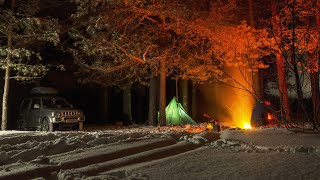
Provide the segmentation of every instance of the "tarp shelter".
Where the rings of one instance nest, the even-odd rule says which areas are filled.
[[[166,108],[165,110],[166,112],[166,124],[169,125],[187,124],[197,124],[196,122],[192,120],[192,119],[187,113],[181,104],[178,102],[177,101],[176,97],[173,97],[173,98]]]

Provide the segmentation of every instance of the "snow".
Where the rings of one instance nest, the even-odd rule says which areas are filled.
[[[75,131],[63,132],[0,131],[0,179],[87,179],[191,179],[320,179],[320,134],[314,133],[294,133],[281,128],[271,128],[247,130],[224,130],[219,133],[215,133],[203,131],[204,125],[187,127],[141,127],[113,128],[109,127],[101,128],[93,128],[80,132]]]

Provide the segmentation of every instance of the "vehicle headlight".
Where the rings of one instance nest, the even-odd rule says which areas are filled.
[[[52,112],[52,116],[55,117],[60,117],[61,116],[61,112],[59,111],[54,111],[56,112]]]

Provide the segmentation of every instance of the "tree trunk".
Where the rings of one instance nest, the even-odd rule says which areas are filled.
[[[126,117],[129,118],[124,120],[132,121],[132,116],[131,95],[131,86],[128,87],[127,86],[125,90],[124,88],[123,95],[123,114],[128,116]]]
[[[188,80],[184,79],[182,79],[180,84],[181,88],[180,87],[181,93],[181,102],[186,111],[187,113],[189,108],[188,105],[189,107],[188,102]]]
[[[254,91],[260,100],[264,101],[264,90],[263,92],[264,86],[263,81],[262,70],[260,69],[258,69],[258,71],[252,74],[252,86],[254,90]],[[249,12],[249,22],[251,27],[254,28],[255,26],[254,20],[255,22],[254,15],[254,7],[253,0],[248,0]]]
[[[156,77],[150,77],[150,81],[149,96],[149,103],[148,120],[148,125],[151,126],[157,126],[157,116],[158,102],[157,98],[158,80]]]
[[[7,43],[9,50],[6,60],[6,67],[4,81],[4,89],[2,103],[2,117],[1,130],[7,130],[8,114],[8,98],[9,92],[10,74],[10,69],[11,71],[10,65],[11,61],[12,41],[13,31],[11,23],[8,28],[8,39]],[[12,1],[12,5],[13,7],[13,2],[15,1]]]
[[[302,87],[301,86],[299,74],[297,65],[296,61],[295,42],[295,9],[293,4],[292,15],[293,24],[292,35],[292,50],[291,55],[292,53],[291,59],[293,66],[296,83],[296,87],[297,91],[298,99],[301,100],[303,99]]]
[[[162,59],[160,62],[160,92],[159,109],[160,113],[159,114],[160,126],[165,126],[166,124],[166,116],[165,112],[166,104],[166,66],[165,59]]]
[[[285,119],[289,122],[291,122],[291,115],[289,103],[288,92],[286,81],[285,72],[285,63],[284,58],[280,50],[275,53],[276,57],[276,65],[277,69],[278,83],[279,93],[282,109],[283,114],[285,115]],[[280,36],[280,26],[279,28],[280,23],[279,20],[275,20],[272,22],[274,34]],[[271,1],[272,5],[272,16],[274,19],[278,19],[274,17],[277,17],[278,15],[278,6],[275,0],[273,0]],[[278,38],[280,42],[282,37],[275,37],[273,38]]]
[[[249,10],[249,18],[250,26],[253,27],[254,27],[254,11],[253,4],[253,0],[248,0]]]
[[[192,104],[192,118],[195,119],[197,114],[197,103],[196,99],[198,98],[196,98],[197,96],[195,83],[193,81],[192,83],[192,102],[191,100]]]
[[[100,91],[100,118],[102,122],[106,123],[110,123],[109,120],[109,106],[110,108],[109,101],[109,88],[107,87],[102,87]]]
[[[175,91],[177,101],[179,101],[179,89],[178,84],[179,86],[178,82],[179,80],[180,79],[176,78],[175,83],[175,87],[176,93]]]
[[[313,114],[314,122],[318,123],[319,125],[320,121],[319,110],[320,110],[319,87],[319,73],[317,72],[312,72],[310,73],[311,85],[312,102],[313,108]]]
[[[289,103],[288,93],[286,81],[285,72],[285,64],[284,59],[282,54],[278,53],[276,55],[276,63],[278,78],[278,84],[280,97],[282,108],[284,112],[285,117],[288,122],[291,122],[291,115]]]
[[[8,107],[8,102],[9,86],[9,79],[10,71],[10,67],[7,62],[6,68],[4,82],[4,90],[3,94],[2,109],[2,117],[1,130],[7,130]]]
[[[300,78],[296,61],[295,41],[295,35],[296,37],[295,26],[295,6],[294,4],[292,7],[292,24],[293,28],[292,29],[292,37],[291,58],[291,62],[293,66],[293,68],[296,84],[295,82],[296,88],[296,89],[298,100],[298,108],[297,115],[300,115],[303,111],[304,113],[303,100],[303,95]],[[308,115],[306,114],[305,114],[306,116]],[[295,4],[295,0],[294,3]]]
[[[290,57],[292,58],[292,61],[294,73],[296,89],[298,101],[298,105],[297,116],[300,117],[301,117],[302,114],[305,113],[304,110],[305,109],[303,103],[303,94],[301,84],[300,78],[297,65],[295,61],[295,58],[294,57]],[[305,115],[307,115],[306,113]]]
[[[318,55],[317,60],[318,64],[318,71],[313,73],[316,73],[314,74],[315,78],[314,83],[314,96],[312,93],[312,103],[314,100],[313,109],[313,113],[316,115],[314,121],[316,121],[318,123],[318,127],[320,127],[320,99],[319,82],[319,78],[320,60],[320,50],[317,51]],[[316,8],[316,14],[318,14],[318,16],[316,16],[316,20],[318,29],[320,28],[320,15],[319,17],[320,9],[318,8]],[[315,7],[320,7],[320,1],[317,1],[317,6]],[[312,86],[312,80],[311,82],[311,88]]]

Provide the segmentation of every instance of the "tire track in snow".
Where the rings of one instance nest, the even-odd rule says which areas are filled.
[[[39,156],[48,156],[68,152],[77,149],[83,149],[93,147],[102,144],[107,144],[114,143],[120,140],[125,140],[130,137],[132,140],[140,138],[145,136],[142,134],[124,134],[116,136],[109,134],[97,134],[77,133],[45,133],[39,132],[41,133],[34,133],[26,134],[21,136],[17,135],[13,135],[10,137],[0,138],[0,166],[8,164],[15,163],[19,161],[27,162],[35,159]]]
[[[57,155],[50,157],[45,157],[36,161],[31,162],[35,164],[24,167],[23,164],[18,165],[14,164],[7,166],[4,170],[0,171],[1,176],[0,179],[30,179],[40,177],[46,177],[50,176],[50,173],[57,172],[61,170],[72,169],[78,168],[107,161],[111,161],[115,159],[120,159],[124,157],[150,150],[160,148],[165,146],[169,146],[176,143],[176,141],[172,139],[164,139],[160,140],[156,140],[143,142],[144,141],[139,141],[137,145],[133,142],[129,143],[124,149],[122,144],[118,145],[107,146],[98,148],[98,153],[96,148],[92,148],[91,150],[81,152],[74,156],[69,156],[71,155],[65,152],[65,156],[61,155],[62,156]],[[47,165],[48,162],[53,165]],[[110,152],[110,148],[114,148]]]
[[[19,135],[14,134],[1,138],[0,136],[0,163],[3,162],[2,166],[0,165],[0,179],[31,179],[41,177],[56,179],[66,175],[64,172],[76,175],[76,171],[83,171],[84,174],[92,174],[139,163],[151,161],[172,156],[192,150],[208,142],[201,136],[196,136],[170,129],[163,131],[156,129],[137,128],[132,130],[125,129],[118,131],[90,132],[84,132],[66,133],[62,132],[52,133],[34,133]],[[98,167],[101,169],[96,171],[94,167]],[[3,158],[3,152],[7,159]]]
[[[195,149],[201,146],[200,144],[196,144],[189,142],[179,142],[179,143],[164,147],[160,148],[152,149],[152,150],[135,154],[121,158],[97,164],[93,164],[88,166],[75,169],[71,169],[59,172],[57,176],[63,179],[73,179],[74,177],[89,176],[93,176],[103,172],[109,171],[114,169],[132,165],[136,164],[149,162],[155,160],[161,159],[172,156],[187,152]]]

